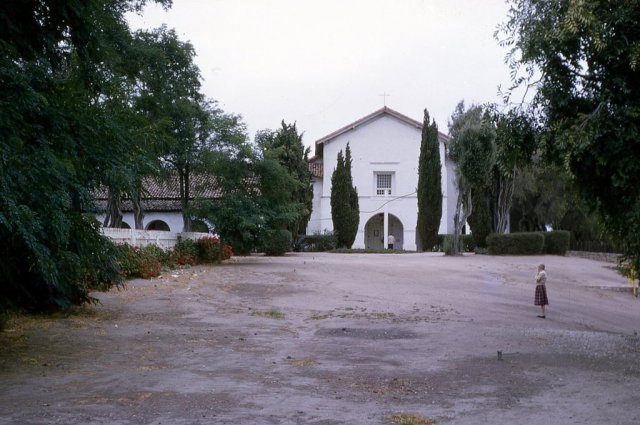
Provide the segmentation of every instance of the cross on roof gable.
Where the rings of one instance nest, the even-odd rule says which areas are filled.
[[[315,143],[316,147],[316,153],[318,150],[318,146],[330,141],[343,134],[380,117],[386,114],[418,129],[422,130],[423,125],[422,123],[396,111],[388,107],[385,106],[379,109],[374,112],[351,123],[317,140]],[[439,131],[439,138],[443,138],[445,143],[449,141],[449,137]]]

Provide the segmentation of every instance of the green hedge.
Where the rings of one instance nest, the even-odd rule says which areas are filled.
[[[291,232],[285,229],[272,229],[267,232],[267,237],[263,249],[264,253],[269,256],[282,256],[291,249],[292,241],[292,237]]]
[[[565,231],[560,230],[558,231],[542,232],[544,239],[544,253],[546,254],[565,255],[569,248],[570,244],[570,231]]]
[[[300,235],[297,239],[294,245],[294,250],[300,252],[300,251],[309,252],[321,252],[334,250],[337,246],[337,238],[331,233],[322,234],[318,233],[311,235]]]
[[[492,255],[541,255],[544,251],[544,244],[545,238],[541,232],[518,232],[520,233],[501,234],[493,233],[487,236],[487,243],[488,253]]]
[[[488,254],[496,255],[539,255],[544,254],[565,255],[569,248],[570,238],[570,232],[566,231],[552,231],[548,232],[525,232],[506,234],[492,234],[487,237]]]
[[[439,234],[437,237],[438,244],[437,248],[439,252],[445,252],[449,249],[446,248],[452,249],[453,241],[453,234]],[[467,234],[463,234],[460,238],[461,247],[463,252],[473,252],[476,247],[475,241],[473,235]]]

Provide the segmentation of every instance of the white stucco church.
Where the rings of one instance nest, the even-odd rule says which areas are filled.
[[[315,156],[309,160],[313,178],[313,208],[306,234],[320,233],[333,230],[330,201],[331,177],[337,162],[337,155],[340,150],[344,151],[348,142],[351,150],[353,182],[357,189],[359,197],[360,218],[358,231],[353,248],[381,249],[388,245],[388,235],[392,234],[395,239],[394,249],[415,250],[418,245],[416,228],[417,222],[417,201],[418,163],[420,151],[422,123],[397,112],[386,106],[315,141]],[[442,167],[442,215],[439,234],[453,233],[453,217],[457,195],[453,163],[448,158],[447,152],[448,136],[439,133],[440,156]]]

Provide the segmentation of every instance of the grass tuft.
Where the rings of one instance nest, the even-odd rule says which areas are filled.
[[[268,318],[277,319],[284,319],[286,315],[282,312],[276,309],[269,309],[271,310],[259,311],[253,311],[251,315],[254,316],[264,317]]]
[[[393,425],[432,425],[436,424],[435,419],[419,415],[403,413],[399,413],[390,416],[389,419]]]

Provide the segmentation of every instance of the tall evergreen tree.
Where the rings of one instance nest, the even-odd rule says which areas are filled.
[[[441,219],[442,211],[441,168],[441,161],[439,153],[438,130],[435,120],[429,123],[430,117],[428,112],[425,108],[419,161],[417,197],[418,201],[418,218],[417,227],[421,246],[417,247],[423,251],[430,251],[437,243],[437,237]]]
[[[349,192],[349,204],[350,208],[349,213],[349,226],[347,230],[347,234],[348,238],[345,240],[346,246],[351,247],[354,243],[358,228],[359,222],[359,205],[357,189],[353,185],[353,181],[351,172],[352,168],[352,158],[349,144],[347,143],[345,154],[345,163],[346,187]]]
[[[351,153],[349,145],[347,143],[346,152],[346,159],[341,149],[337,156],[337,164],[331,179],[331,212],[335,235],[336,235],[338,246],[350,248],[353,244],[356,235],[359,222],[359,211],[357,189],[353,187],[351,172]]]
[[[296,218],[287,225],[287,229],[294,235],[304,234],[311,214],[312,207],[313,191],[311,183],[311,174],[308,163],[310,148],[303,145],[302,134],[299,134],[295,124],[286,124],[283,119],[281,128],[276,131],[266,130],[259,132],[256,137],[256,142],[264,154],[271,151],[296,183],[295,187],[291,192],[290,200],[296,207],[298,213]]]

